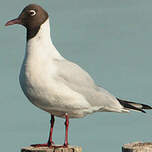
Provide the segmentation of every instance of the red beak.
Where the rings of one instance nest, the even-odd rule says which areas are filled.
[[[21,24],[21,20],[18,18],[11,20],[6,23],[5,26],[7,26],[17,24]]]

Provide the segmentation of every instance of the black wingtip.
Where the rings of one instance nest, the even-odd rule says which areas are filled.
[[[151,109],[152,109],[152,107],[148,105],[142,104],[140,105],[142,105],[142,109],[148,109],[146,110]]]
[[[138,111],[145,113],[147,112],[142,109],[144,109],[149,110],[147,109],[152,109],[152,107],[148,105],[137,103],[129,101],[124,100],[117,98],[116,98],[124,108],[130,109]],[[140,104],[141,107],[140,108],[138,107]]]

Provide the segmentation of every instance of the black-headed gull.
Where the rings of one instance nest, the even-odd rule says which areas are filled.
[[[26,51],[23,63],[21,69],[19,78],[21,87],[24,93],[31,103],[47,112],[51,114],[51,124],[49,140],[46,144],[40,144],[34,146],[45,146],[52,147],[53,145],[52,137],[54,122],[55,121],[54,116],[62,117],[66,119],[65,123],[66,129],[65,139],[64,146],[67,147],[68,145],[68,134],[69,118],[80,118],[92,113],[97,112],[117,112],[121,113],[125,112],[129,112],[129,110],[133,110],[140,111],[145,113],[144,109],[152,109],[150,106],[142,104],[127,101],[116,98],[104,89],[96,85],[90,75],[80,67],[76,64],[72,62],[65,59],[56,49],[52,43],[50,36],[50,30],[49,17],[47,12],[43,8],[38,5],[34,4],[30,4],[24,8],[20,15],[15,19],[7,22],[6,26],[15,24],[19,24],[24,26],[27,30],[27,34]]]

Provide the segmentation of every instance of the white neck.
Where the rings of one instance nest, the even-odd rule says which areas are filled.
[[[39,54],[41,56],[49,56],[53,58],[63,58],[56,49],[53,44],[51,40],[50,33],[50,28],[49,19],[47,19],[41,26],[37,34],[32,38],[27,41],[26,56],[31,55]]]

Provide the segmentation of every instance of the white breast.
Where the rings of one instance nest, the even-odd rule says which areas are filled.
[[[72,90],[66,86],[62,82],[58,82],[55,78],[56,72],[56,68],[53,63],[48,65],[52,65],[53,66],[49,67],[44,63],[37,61],[37,65],[34,63],[23,64],[20,75],[20,83],[24,93],[33,104],[42,109],[48,112],[58,116],[63,117],[66,112],[68,112],[70,117],[80,117],[84,116],[83,109],[86,110],[86,115],[88,112],[87,110],[90,106],[83,96]],[[48,69],[52,69],[48,71]]]

